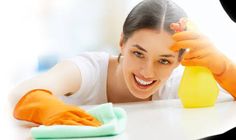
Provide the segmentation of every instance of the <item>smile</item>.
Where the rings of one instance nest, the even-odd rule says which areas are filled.
[[[141,79],[134,75],[133,74],[135,81],[136,84],[139,88],[144,89],[145,89],[149,87],[155,83],[156,81],[157,80],[146,81]]]

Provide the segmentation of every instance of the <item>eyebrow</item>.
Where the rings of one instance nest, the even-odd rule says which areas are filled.
[[[175,59],[175,56],[170,54],[166,54],[162,55],[158,55],[162,57],[168,57],[166,58],[170,57],[174,57]]]
[[[146,52],[148,51],[144,49],[144,48],[137,44],[136,44],[132,46],[137,48],[138,48],[138,49],[143,51]],[[176,57],[174,55],[170,54],[164,54],[162,55],[158,55],[161,57],[168,57],[166,58],[171,57]]]
[[[144,48],[137,44],[133,45],[133,47],[135,47],[145,52],[146,52],[148,51],[144,49]]]

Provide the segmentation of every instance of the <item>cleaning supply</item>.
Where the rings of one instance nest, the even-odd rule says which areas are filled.
[[[72,105],[68,105],[63,102],[56,97],[49,91],[42,89],[37,89],[30,91],[22,97],[18,103],[16,105],[14,109],[14,116],[16,119],[28,121],[33,122],[38,124],[49,125],[61,124],[64,125],[86,125],[95,127],[96,126],[100,126],[101,124],[98,120],[84,110],[78,107]]]
[[[35,127],[31,129],[31,133],[34,139],[45,139],[43,140],[50,139],[71,138],[93,137],[102,136],[107,136],[116,135],[121,133],[125,130],[127,121],[127,116],[126,112],[123,108],[117,107],[113,107],[112,103],[106,103],[94,107],[86,112],[90,114],[102,123],[102,125],[98,127],[84,126],[76,126],[60,125],[46,126],[42,125],[38,127]]]
[[[215,66],[210,64],[213,59],[213,55],[209,55],[215,53],[212,48],[213,48],[212,44],[206,39],[201,35],[189,30],[194,28],[188,23],[190,22],[184,19],[179,19],[181,20],[170,27],[177,32],[173,35],[173,39],[177,42],[170,48],[174,51],[177,51],[181,49],[190,49],[186,54],[185,53],[181,62],[185,67],[178,91],[178,95],[182,103],[185,108],[206,107],[214,105],[216,101],[218,96],[219,90],[217,83],[214,78],[212,72],[216,72],[216,73],[222,69],[221,67],[215,68]],[[212,68],[211,71],[207,68]]]
[[[182,103],[185,108],[205,107],[212,106],[214,105],[217,99],[219,91],[219,89],[215,80],[212,74],[208,68],[197,66],[188,66],[186,67],[185,67],[178,91],[178,95],[181,100]]]

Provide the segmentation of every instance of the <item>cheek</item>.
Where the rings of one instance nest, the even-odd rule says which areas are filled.
[[[127,52],[126,52],[123,59],[123,71],[126,76],[130,75],[132,73],[139,73],[141,69],[145,66],[145,62],[144,60],[140,60],[138,59],[134,56],[133,56]],[[173,64],[168,66],[162,65],[157,63],[155,67],[156,67],[155,70],[156,68],[155,72],[156,78],[160,79],[160,80],[164,81],[169,78],[169,77],[174,69],[176,68],[175,64]]]
[[[124,56],[123,67],[124,67],[126,71],[132,72],[136,71],[140,69],[140,65],[142,65],[142,64],[138,59],[133,56],[131,55],[133,54],[126,54],[126,56]]]
[[[157,72],[156,72],[158,76],[161,80],[165,80],[168,79],[175,67],[173,66],[162,66],[161,68],[160,66],[158,70],[157,68]]]

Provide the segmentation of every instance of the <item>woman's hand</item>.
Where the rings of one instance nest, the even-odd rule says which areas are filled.
[[[236,65],[229,59],[216,49],[212,42],[204,36],[197,32],[196,27],[191,21],[186,18],[181,18],[178,22],[170,24],[170,28],[176,33],[173,35],[173,39],[176,41],[174,44],[170,49],[174,51],[177,51],[182,52],[182,49],[186,49],[189,51],[186,51],[183,55],[182,59],[180,60],[182,65],[187,66],[200,66],[207,67],[213,74],[217,82],[226,90],[236,99]]]
[[[101,124],[98,120],[89,114],[84,110],[78,107],[71,105],[66,104],[60,100],[49,91],[41,89],[36,89],[29,92],[24,96],[21,99],[16,105],[15,109],[14,110],[14,116],[16,119],[28,121],[44,125],[77,125],[96,126],[100,126]]]
[[[173,35],[173,39],[176,41],[172,47],[171,46],[171,50],[175,51],[179,51],[181,49],[186,49],[186,50],[182,57],[181,64],[185,66],[201,66],[209,68],[211,72],[215,75],[220,75],[225,71],[226,67],[226,58],[221,52],[216,49],[212,42],[204,36],[196,32],[190,31],[180,31],[182,32],[178,32]]]
[[[235,64],[229,59],[220,52],[215,47],[207,38],[200,34],[192,31],[181,31],[181,32],[174,33],[173,38],[176,42],[174,44],[171,48],[171,50],[175,51],[179,51],[181,49],[189,49],[189,51],[185,52],[182,57],[181,64],[185,66],[200,66],[207,67],[213,74],[217,82],[236,99],[236,68],[236,64]]]

